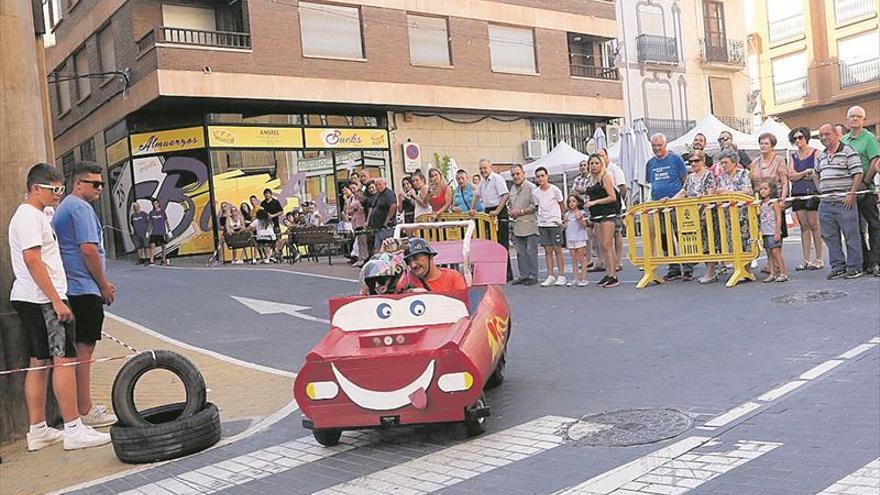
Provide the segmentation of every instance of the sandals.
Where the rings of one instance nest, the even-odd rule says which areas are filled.
[[[763,282],[761,283],[768,283],[775,282],[777,278],[772,275],[769,275],[761,281]]]
[[[807,260],[803,260],[801,264],[797,265],[795,268],[796,271],[802,271],[807,270],[814,269],[812,264],[808,261]]]
[[[810,264],[809,269],[812,270],[820,270],[824,269],[824,264],[823,260],[816,260]]]
[[[788,276],[784,274],[780,274],[775,278],[775,282],[786,282],[790,280]]]

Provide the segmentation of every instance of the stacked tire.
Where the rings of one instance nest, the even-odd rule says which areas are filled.
[[[127,463],[148,463],[174,459],[201,451],[217,443],[221,437],[221,428],[218,407],[207,401],[204,378],[192,362],[175,352],[165,350],[145,351],[129,360],[119,371],[114,381],[112,392],[112,405],[119,422],[111,427],[110,434],[115,453],[120,460]],[[147,372],[156,369],[164,369],[172,372],[183,382],[187,401],[155,407],[138,412],[134,402],[134,390],[139,379]]]

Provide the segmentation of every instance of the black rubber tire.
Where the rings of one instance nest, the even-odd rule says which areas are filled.
[[[145,419],[143,413],[138,412],[134,402],[134,391],[138,380],[147,372],[154,369],[165,369],[174,373],[183,383],[186,395],[185,406],[180,415],[180,419],[188,418],[205,408],[207,400],[204,378],[194,364],[182,355],[166,350],[158,350],[140,353],[126,362],[119,371],[115,378],[112,389],[112,402],[113,410],[122,426],[133,427],[144,427],[151,426],[151,422]]]
[[[185,408],[185,403],[175,403],[145,410],[141,414],[151,425],[143,427],[126,427],[117,423],[111,427],[110,432],[113,447],[117,457],[123,462],[134,464],[155,462],[174,459],[201,451],[217,443],[221,437],[221,427],[218,408],[212,403],[208,403],[204,409],[187,418],[180,418]]]
[[[485,389],[493,389],[499,386],[504,382],[506,366],[506,347],[505,349],[500,357],[495,369],[486,382]]]
[[[475,418],[469,418],[466,413],[466,418],[463,423],[464,428],[467,436],[472,437],[482,434],[485,430],[485,423],[486,419],[485,417]],[[483,396],[481,396],[474,405],[474,407],[481,407],[485,406],[485,400]]]
[[[341,437],[342,430],[338,429],[313,429],[313,435],[316,441],[323,446],[330,447],[337,445]]]

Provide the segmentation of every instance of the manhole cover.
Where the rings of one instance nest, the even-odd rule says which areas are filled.
[[[834,290],[817,290],[815,291],[808,291],[798,292],[791,294],[773,297],[771,302],[783,304],[791,304],[810,303],[835,300],[848,296],[846,292]]]
[[[585,416],[565,429],[566,437],[578,444],[592,446],[617,446],[621,447],[648,444],[674,437],[690,429],[694,423],[689,416],[673,409],[628,409]]]

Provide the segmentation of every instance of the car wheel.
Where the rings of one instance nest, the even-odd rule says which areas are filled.
[[[316,441],[323,446],[330,447],[338,444],[343,430],[337,429],[313,429],[313,435]]]
[[[500,386],[503,382],[505,377],[506,363],[506,347],[500,357],[493,372],[488,379],[485,386],[486,389],[492,389]]]
[[[478,436],[485,431],[485,423],[486,419],[485,416],[479,416],[471,414],[469,411],[466,411],[464,424],[465,431],[468,437]],[[485,401],[483,396],[481,396],[474,405],[472,409],[480,409],[485,407]]]
[[[185,419],[204,409],[207,401],[204,378],[194,364],[182,355],[167,350],[146,351],[135,356],[126,362],[119,371],[114,381],[112,389],[112,407],[122,426],[133,427],[145,427],[153,425],[137,409],[134,402],[134,389],[139,379],[147,372],[154,369],[166,369],[175,374],[183,383],[186,395],[186,402],[179,416],[180,419]]]
[[[186,403],[175,403],[145,410],[139,414],[147,421],[149,426],[128,427],[118,423],[111,427],[110,432],[113,447],[117,456],[121,461],[134,464],[155,462],[174,459],[201,451],[217,443],[221,437],[221,428],[218,407],[212,403],[208,403],[205,408],[193,415],[185,418],[181,417],[186,407]]]

